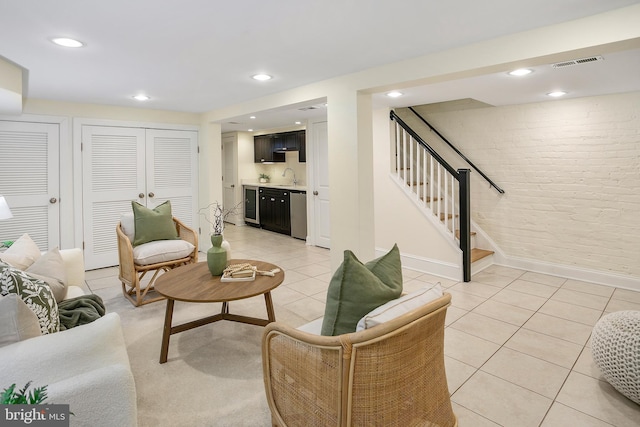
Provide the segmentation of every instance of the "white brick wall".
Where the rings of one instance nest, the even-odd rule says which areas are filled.
[[[638,278],[640,274],[640,92],[510,106],[425,113],[425,117],[487,175],[507,192],[499,196],[477,172],[472,172],[472,206],[473,218],[507,255]],[[456,167],[466,167],[445,144],[434,142],[435,148]],[[425,127],[411,117],[413,113],[399,111],[412,127],[419,129]]]

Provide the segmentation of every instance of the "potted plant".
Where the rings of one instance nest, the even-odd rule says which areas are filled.
[[[265,183],[269,182],[270,176],[266,174],[262,173],[259,176],[259,180],[261,183]]]
[[[0,404],[6,405],[21,404],[40,404],[48,397],[46,392],[47,386],[39,387],[27,392],[27,391],[31,384],[30,380],[23,389],[16,391],[16,383],[12,384],[9,388],[3,390],[3,391],[0,395]]]

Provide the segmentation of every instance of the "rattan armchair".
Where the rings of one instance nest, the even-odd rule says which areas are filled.
[[[446,311],[452,297],[446,292],[442,297],[426,305],[367,330],[333,337],[310,334],[276,322],[266,326],[262,342],[263,369],[266,394],[274,426],[428,426],[451,427],[457,426],[457,419],[452,410],[445,371],[444,356],[444,326]]]
[[[164,297],[158,294],[147,297],[148,293],[154,289],[154,283],[159,274],[179,266],[197,262],[198,258],[198,237],[195,231],[174,217],[173,220],[175,224],[179,239],[189,242],[195,247],[188,255],[175,259],[165,260],[148,264],[137,264],[134,257],[134,249],[130,239],[123,230],[121,222],[116,226],[119,260],[119,278],[122,284],[123,293],[135,306],[139,306],[164,299]],[[143,284],[143,279],[149,272],[154,272],[149,281]]]

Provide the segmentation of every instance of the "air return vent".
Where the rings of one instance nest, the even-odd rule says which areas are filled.
[[[553,68],[560,68],[564,67],[578,65],[593,62],[602,61],[604,58],[601,56],[591,56],[593,57],[589,57],[567,61],[551,64]]]
[[[317,109],[319,107],[313,106],[307,106],[309,107],[304,107],[299,109],[300,111],[304,111],[313,110]]]

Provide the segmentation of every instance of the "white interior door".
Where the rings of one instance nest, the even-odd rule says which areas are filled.
[[[236,205],[236,183],[237,179],[236,162],[236,142],[234,137],[224,137],[222,143],[222,157],[223,161],[222,165],[223,173],[222,177],[223,189],[223,206],[226,210],[234,208]],[[227,218],[227,222],[238,224],[238,217],[243,210],[239,208],[238,215],[229,215]]]
[[[122,214],[131,212],[131,200],[136,201],[151,208],[167,200],[171,200],[172,214],[189,226],[197,224],[198,169],[197,164],[197,132],[102,126],[82,126],[83,155],[83,228],[86,269],[92,269],[116,265],[118,261],[115,228]]]
[[[137,128],[89,126],[82,126],[83,176],[83,227],[85,268],[92,269],[115,265],[118,263],[116,232],[116,227],[122,213],[131,212],[131,201],[135,200],[146,205],[145,138],[145,130]]]
[[[188,226],[197,228],[198,220],[197,215],[198,205],[197,201],[198,189],[198,160],[197,156],[198,136],[196,131],[183,131],[146,129],[146,184],[147,206],[152,208],[167,200],[171,200],[172,214]]]
[[[42,251],[48,250],[60,245],[60,194],[59,124],[0,121],[0,194],[5,197],[13,215],[11,219],[0,221],[0,240],[16,240],[24,233],[28,233]]]
[[[313,173],[314,183],[312,192],[313,198],[315,245],[321,247],[330,248],[330,225],[329,204],[330,198],[328,164],[328,139],[327,122],[316,122],[311,124],[310,130],[313,147]]]

